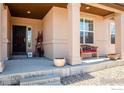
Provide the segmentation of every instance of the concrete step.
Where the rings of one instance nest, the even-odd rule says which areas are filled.
[[[20,80],[20,85],[54,85],[61,84],[60,81],[60,76],[53,74],[47,74],[49,75],[40,76],[30,77],[24,78]]]
[[[60,86],[64,85],[60,82],[52,82],[54,83],[50,83],[47,85],[52,86],[50,85],[57,86],[55,85]]]
[[[14,55],[10,58],[14,60],[19,59],[26,59],[27,57],[27,55]]]
[[[19,81],[18,80],[6,79],[0,79],[0,86],[3,85],[1,86],[5,86],[8,85],[6,86],[11,85],[19,85]]]

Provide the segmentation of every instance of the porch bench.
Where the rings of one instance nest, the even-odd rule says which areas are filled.
[[[97,56],[95,57],[99,58],[98,51],[98,49],[97,51],[98,47],[89,45],[80,45],[80,53],[81,59],[83,59],[89,57],[89,56],[92,57]]]

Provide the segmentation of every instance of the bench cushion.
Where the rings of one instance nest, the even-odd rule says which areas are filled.
[[[95,50],[83,50],[85,51],[80,51],[80,53],[93,53],[97,51]]]

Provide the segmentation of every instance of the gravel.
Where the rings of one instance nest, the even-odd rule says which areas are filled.
[[[114,86],[112,85],[117,85],[119,86],[124,85],[124,66],[117,66],[119,67],[115,67],[111,68],[98,71],[89,73],[83,73],[76,75],[69,76],[61,78],[61,83],[65,85],[75,85],[79,86],[84,85],[95,85],[95,86],[99,85],[97,86],[102,85],[110,85]]]

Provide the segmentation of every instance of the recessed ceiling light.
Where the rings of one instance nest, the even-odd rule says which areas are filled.
[[[114,20],[114,17],[111,17],[110,20]]]
[[[91,8],[88,6],[84,9],[88,9],[87,10]]]
[[[32,12],[28,11],[26,12],[29,14]]]

